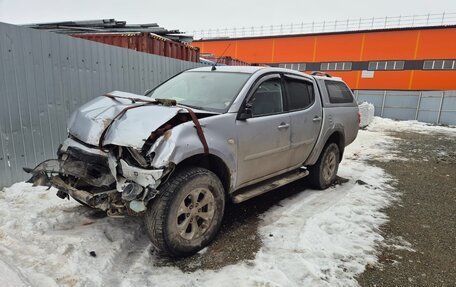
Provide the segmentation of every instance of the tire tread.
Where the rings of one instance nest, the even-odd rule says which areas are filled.
[[[165,231],[166,219],[171,202],[175,194],[175,192],[179,190],[180,186],[196,175],[207,175],[209,174],[217,178],[215,174],[206,169],[198,167],[184,167],[186,168],[176,170],[169,180],[163,184],[156,198],[152,201],[147,210],[145,217],[145,224],[148,236],[155,248],[163,255],[170,257],[179,257],[187,254],[177,253],[167,244],[166,232]]]

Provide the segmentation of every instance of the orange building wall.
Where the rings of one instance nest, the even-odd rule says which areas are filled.
[[[324,62],[357,61],[388,60],[456,59],[456,28],[435,28],[428,29],[384,31],[351,33],[291,36],[245,39],[197,41],[192,44],[199,47],[202,53],[211,53],[220,57],[229,45],[226,55],[251,63]],[[402,70],[400,71],[376,71],[373,79],[361,78],[361,71],[330,71],[332,75],[340,76],[354,89],[389,89],[412,90],[456,90],[456,70],[443,71],[429,70]]]

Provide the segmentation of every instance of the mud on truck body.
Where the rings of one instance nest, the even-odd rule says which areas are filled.
[[[62,198],[73,198],[82,204],[105,211],[109,216],[144,215],[146,229],[153,245],[163,253],[170,256],[188,256],[203,248],[214,238],[221,224],[226,200],[241,202],[307,176],[314,187],[322,189],[329,187],[335,179],[344,148],[355,139],[358,131],[358,108],[351,92],[340,79],[327,76],[313,76],[286,69],[259,67],[206,67],[186,71],[170,79],[142,96],[123,92],[112,92],[94,99],[81,107],[71,115],[68,126],[69,136],[58,149],[57,158],[44,161],[33,169],[24,169],[33,175],[30,181],[36,185],[53,186],[58,190],[57,195]]]

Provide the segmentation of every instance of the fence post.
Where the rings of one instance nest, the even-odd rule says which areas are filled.
[[[383,117],[384,111],[385,101],[387,93],[387,92],[385,89],[383,96],[382,104],[381,113],[381,117]]]
[[[415,118],[416,121],[418,118],[418,116],[420,108],[422,95],[422,91],[421,92],[420,90],[419,95],[416,111]]]
[[[439,111],[438,113],[437,124],[440,124],[441,115],[443,103],[444,99],[445,93],[446,92],[442,91],[442,95],[440,103]]]

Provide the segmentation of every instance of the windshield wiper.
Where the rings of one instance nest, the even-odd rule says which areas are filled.
[[[177,103],[177,105],[188,107],[192,108],[193,109],[197,109],[206,111],[207,110],[202,107],[190,105],[187,104]]]

